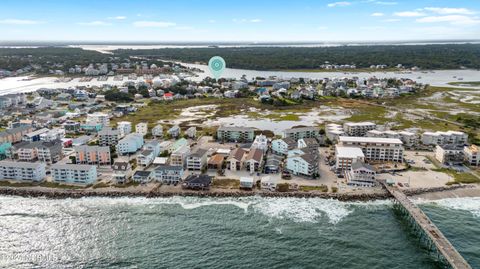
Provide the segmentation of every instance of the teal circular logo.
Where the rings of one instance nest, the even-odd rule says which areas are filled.
[[[209,61],[208,65],[211,72],[213,76],[217,79],[220,77],[224,70],[226,66],[225,61],[222,57],[218,56],[213,56]]]

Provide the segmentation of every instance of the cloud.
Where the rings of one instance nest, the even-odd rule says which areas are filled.
[[[35,25],[45,23],[41,21],[30,20],[14,19],[3,19],[5,20],[0,20],[0,24],[17,25]]]
[[[369,0],[365,0],[361,2],[364,3],[371,3],[381,5],[397,5],[398,3],[399,2],[387,1],[383,1]]]
[[[400,19],[395,19],[391,18],[393,19],[386,19],[382,21],[384,22],[397,22],[402,20]]]
[[[397,2],[393,2],[387,1],[389,2],[383,1],[376,1],[373,3],[380,5],[396,5],[399,3]]]
[[[171,22],[157,21],[137,21],[132,24],[136,27],[151,27],[162,28],[166,28],[176,26],[176,23]]]
[[[381,17],[385,15],[384,13],[376,12],[374,13],[372,13],[371,16],[376,17]]]
[[[416,21],[420,23],[449,23],[453,25],[475,25],[480,23],[480,19],[476,17],[472,17],[463,15],[447,15],[443,16],[429,16],[421,18],[418,18]]]
[[[464,8],[448,8],[430,7],[426,7],[423,9],[434,13],[445,15],[448,14],[457,14],[470,15],[475,14],[475,12],[471,10]]]
[[[89,26],[108,26],[113,24],[107,22],[101,21],[91,21],[89,22],[81,22],[77,23],[78,25]]]
[[[262,22],[262,20],[257,18],[258,19],[233,19],[232,21],[235,23],[257,23]]]
[[[426,14],[422,12],[418,11],[406,11],[402,12],[396,12],[395,11],[394,16],[403,17],[417,17],[426,16]]]
[[[216,20],[210,19],[212,20],[207,21],[210,23],[216,23]]]
[[[335,2],[327,4],[328,7],[341,7],[350,6],[351,4],[351,2],[347,2],[343,1],[344,2]]]
[[[194,28],[195,27],[187,26],[178,26],[174,28],[177,30],[193,30]]]
[[[108,17],[108,19],[115,20],[124,20],[128,17],[124,16],[115,16],[113,17]]]

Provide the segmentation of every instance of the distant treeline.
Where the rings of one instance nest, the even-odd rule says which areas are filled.
[[[290,69],[316,69],[326,62],[333,64],[354,64],[359,68],[367,68],[373,65],[385,64],[391,67],[401,64],[408,68],[416,66],[425,69],[457,69],[462,67],[474,69],[480,68],[480,44],[450,44],[446,45],[392,45],[358,46],[324,47],[277,47],[211,48],[173,48],[142,50],[117,50],[113,52],[118,56],[148,56],[159,57],[170,60],[175,60],[187,62],[207,62],[212,56],[219,55],[225,59],[228,67],[244,69],[267,70]]]
[[[389,45],[322,47],[260,47],[226,48],[174,48],[139,50],[126,49],[114,51],[113,55],[78,48],[58,47],[23,48],[0,48],[0,69],[14,70],[24,67],[29,64],[38,64],[45,68],[54,68],[56,63],[62,65],[64,69],[77,65],[87,65],[91,63],[98,63],[121,62],[133,56],[142,56],[155,62],[159,59],[206,63],[212,56],[219,55],[225,59],[228,67],[244,69],[265,70],[298,69],[317,69],[326,62],[333,64],[353,64],[360,68],[367,68],[373,65],[383,64],[392,67],[401,64],[408,68],[417,66],[423,69],[457,69],[462,67],[476,69],[480,69],[480,44],[456,44],[440,45]]]
[[[107,63],[111,61],[112,55],[104,54],[95,51],[85,50],[79,48],[57,47],[41,47],[39,48],[0,48],[0,69],[12,70],[12,71],[32,64],[36,65],[40,65],[44,68],[54,69],[55,68],[54,64],[59,64],[64,67],[59,69],[67,69],[76,65],[87,65],[90,63]]]

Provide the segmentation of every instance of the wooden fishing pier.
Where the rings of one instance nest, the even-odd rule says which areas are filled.
[[[388,185],[384,182],[380,182],[385,189],[394,197],[395,206],[400,212],[404,214],[415,232],[419,234],[422,240],[430,250],[436,253],[438,260],[442,261],[447,267],[458,269],[471,269],[471,267],[444,235],[433,223],[423,211],[417,206],[399,189]]]

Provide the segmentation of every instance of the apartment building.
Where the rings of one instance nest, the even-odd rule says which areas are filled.
[[[259,149],[265,152],[268,150],[268,140],[266,136],[262,134],[256,136],[251,147]]]
[[[170,156],[170,164],[174,166],[180,166],[184,167],[186,163],[186,159],[187,157],[190,153],[190,147],[187,145],[185,145],[183,146],[172,152],[172,153]]]
[[[101,146],[116,146],[120,137],[120,131],[108,127],[104,127],[101,131],[98,132],[99,144]]]
[[[162,138],[163,136],[163,129],[162,125],[159,124],[152,128],[152,135],[153,137]]]
[[[170,137],[174,138],[178,138],[180,135],[180,127],[178,125],[174,125],[176,126],[173,126],[167,130],[167,132],[170,136]]]
[[[133,171],[131,166],[129,162],[115,162],[112,166],[113,173],[112,178],[115,183],[119,184],[123,184],[127,182],[132,176],[133,175]]]
[[[293,139],[288,137],[286,138],[280,139],[276,139],[272,141],[271,146],[273,153],[281,155],[287,155],[288,151],[295,148],[297,146],[297,142]]]
[[[245,143],[249,142],[253,142],[254,138],[254,128],[246,127],[234,127],[222,126],[218,128],[217,133],[217,141],[234,142]]]
[[[39,141],[33,142],[28,142],[24,141],[16,144],[9,148],[10,149],[6,152],[8,158],[26,162],[31,162],[36,161],[45,162],[50,164],[59,161],[63,156],[63,148],[62,143],[59,139],[54,141],[48,142]]]
[[[154,160],[156,156],[155,156],[153,151],[151,150],[143,150],[142,152],[138,153],[137,158],[137,165],[141,166],[146,167],[153,163]]]
[[[282,136],[284,138],[290,138],[296,141],[300,139],[307,138],[315,138],[319,139],[321,137],[320,132],[320,128],[318,127],[296,127],[298,128],[293,128],[284,130]]]
[[[194,126],[190,127],[185,131],[185,135],[186,134],[188,138],[194,139],[196,136],[196,131],[197,133],[196,127],[192,127]]]
[[[67,121],[61,125],[63,126],[63,127],[66,133],[71,134],[75,134],[79,132],[80,132],[81,128],[80,123],[75,121]]]
[[[464,149],[462,146],[454,145],[436,145],[434,153],[435,153],[435,157],[440,163],[445,164],[459,164],[463,163],[464,159]]]
[[[199,171],[201,170],[206,166],[208,157],[207,154],[207,150],[199,148],[198,148],[189,155],[186,160],[187,169],[190,170],[195,170]]]
[[[250,173],[262,171],[262,169],[264,161],[264,151],[259,149],[253,148],[252,147],[246,156],[244,162],[244,166]]]
[[[50,164],[56,163],[56,162],[60,161],[63,157],[63,148],[61,140],[56,140],[45,142],[39,142],[36,148],[37,152],[37,157],[40,162],[44,162]]]
[[[17,128],[8,129],[2,132],[0,132],[0,142],[4,143],[5,142],[16,143],[22,141],[22,139],[24,135],[33,131],[33,127],[30,125],[22,125],[24,126],[15,127]]]
[[[49,132],[50,130],[47,128],[43,128],[24,134],[22,140],[22,141],[29,142],[31,142],[40,141],[40,137],[41,135]]]
[[[157,181],[164,183],[171,184],[177,183],[181,181],[184,173],[184,170],[182,166],[163,165],[159,165],[161,166],[156,167],[153,173],[153,178]]]
[[[462,132],[456,131],[452,131],[442,132],[439,131],[435,132],[425,132],[422,134],[421,141],[424,145],[429,145],[433,146],[438,145],[445,145],[449,144],[454,145],[458,145],[462,146],[466,144],[468,141],[468,134]]]
[[[117,154],[118,153],[122,155],[134,153],[138,151],[143,146],[144,142],[143,135],[135,133],[132,133],[127,135],[122,139],[120,140],[116,146],[117,150]]]
[[[344,147],[337,145],[336,144],[335,149],[336,166],[337,171],[343,171],[348,170],[351,168],[352,164],[359,162],[364,162],[365,160],[365,156],[363,153],[362,149],[357,147]]]
[[[304,150],[294,150],[290,151],[285,162],[285,166],[286,170],[290,171],[294,175],[301,175],[310,177],[314,177],[318,176],[319,162],[319,154],[312,151],[310,153],[308,150],[302,151]]]
[[[98,113],[88,114],[87,117],[86,122],[94,123],[95,122],[102,125],[102,127],[108,127],[110,124],[110,117],[109,115],[105,113],[101,113],[97,112]]]
[[[363,150],[366,161],[382,161],[403,162],[403,154],[404,150],[403,146],[403,142],[398,139],[390,138],[362,137],[356,137],[341,136],[339,139],[339,146],[346,147],[357,147]]]
[[[244,164],[244,160],[247,154],[247,153],[244,149],[240,148],[234,148],[236,149],[232,150],[226,160],[227,164],[227,169],[231,170],[232,171],[237,171],[242,170]]]
[[[52,141],[64,139],[66,134],[65,129],[61,128],[55,128],[53,129],[52,129],[47,132],[40,135],[40,141],[50,142]]]
[[[355,162],[351,167],[348,172],[345,173],[345,177],[347,182],[347,185],[351,186],[362,187],[372,187],[377,184],[376,179],[376,173],[375,169],[371,166],[367,164],[360,162]]]
[[[327,124],[325,130],[325,134],[328,139],[333,142],[336,142],[340,136],[345,136],[345,133],[343,129],[342,125],[331,123],[329,124]]]
[[[138,134],[140,134],[144,136],[146,136],[148,133],[148,124],[145,122],[141,122],[137,124],[136,124],[135,128],[135,132]]]
[[[472,146],[465,146],[463,150],[465,161],[469,164],[473,166],[479,166],[480,164],[480,149],[479,147],[475,145],[470,145]]]
[[[366,136],[367,132],[371,130],[375,130],[378,126],[374,123],[370,122],[348,122],[343,124],[343,131],[344,131],[346,135],[351,136],[358,137],[362,137]]]
[[[111,156],[110,147],[104,146],[92,146],[82,145],[84,146],[79,146],[75,148],[76,164],[100,165],[111,165]]]
[[[51,166],[51,172],[52,178],[54,182],[62,183],[81,184],[90,184],[94,183],[97,179],[97,170],[95,165],[66,164],[55,164]]]
[[[403,131],[398,132],[394,131],[385,131],[371,130],[367,132],[367,137],[388,138],[395,138],[400,139],[405,147],[412,148],[418,146],[419,140],[419,138],[417,134],[411,132]]]
[[[121,121],[117,123],[117,130],[119,131],[119,135],[120,137],[124,137],[132,132],[132,123],[128,121]]]
[[[15,162],[7,161],[0,161],[0,180],[7,180],[30,181],[34,181],[39,182],[43,180],[46,176],[46,164],[44,163]]]

